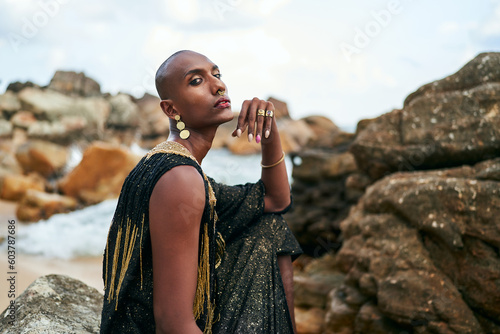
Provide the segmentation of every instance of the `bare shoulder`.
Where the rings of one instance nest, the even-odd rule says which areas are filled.
[[[185,222],[194,223],[199,223],[205,204],[205,188],[203,179],[199,172],[192,166],[183,165],[175,167],[164,174],[158,181],[155,186],[151,195],[149,207],[150,209],[150,218],[152,223],[156,222],[171,221],[172,224]],[[176,218],[174,219],[166,219],[168,218]]]

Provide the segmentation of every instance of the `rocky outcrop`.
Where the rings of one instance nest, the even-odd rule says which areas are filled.
[[[366,186],[370,183],[354,182],[345,182],[357,175],[361,178],[364,174],[358,170],[354,156],[346,150],[352,139],[339,130],[336,135],[342,136],[343,141],[338,140],[339,144],[328,148],[323,148],[324,142],[317,148],[312,147],[292,154],[293,170],[292,174],[293,178],[292,193],[294,204],[293,208],[286,216],[287,222],[299,241],[303,249],[307,254],[317,257],[324,253],[336,251],[341,246],[340,231],[340,223],[348,214],[350,208],[362,195]],[[335,140],[336,136],[332,135],[331,138]]]
[[[137,129],[139,122],[139,109],[130,96],[126,94],[118,94],[111,97],[108,100],[111,106],[111,111],[108,118],[106,122],[106,127],[113,129]]]
[[[123,183],[126,177],[140,159],[127,148],[106,143],[96,142],[87,148],[84,153],[81,162],[68,174],[59,182],[59,188],[65,195],[74,197],[87,204],[93,204],[98,203],[106,199],[118,197]]]
[[[471,164],[497,156],[500,149],[500,53],[485,53],[479,55],[456,73],[446,78],[423,86],[406,99],[403,108],[381,116],[367,124],[365,129],[359,132],[351,148],[351,152],[355,155],[359,167],[364,170],[374,179],[378,179],[386,175],[397,171],[430,169]]]
[[[341,225],[344,241],[337,257],[338,265],[347,274],[344,286],[332,292],[327,315],[327,333],[337,333],[347,326],[356,332],[379,333],[392,333],[406,330],[427,333],[500,333],[500,312],[497,306],[500,301],[500,257],[497,250],[500,245],[500,229],[497,222],[500,212],[500,158],[483,162],[471,167],[460,167],[447,170],[394,174],[372,185],[349,216]]]
[[[90,333],[94,334],[99,332],[103,296],[94,288],[90,287],[82,282],[67,276],[59,275],[48,275],[37,279],[18,297],[14,300],[0,316],[0,333],[11,334],[22,334],[27,333],[34,334],[57,333]]]
[[[141,135],[143,139],[148,139],[162,137],[168,137],[169,131],[169,118],[162,112],[160,105],[160,99],[157,97],[146,93],[142,98],[135,101],[139,109],[139,127]]]
[[[79,73],[71,71],[56,71],[48,86],[49,89],[54,90],[67,95],[72,95],[85,97],[96,96],[101,96],[100,85],[96,81],[88,77],[82,72]]]

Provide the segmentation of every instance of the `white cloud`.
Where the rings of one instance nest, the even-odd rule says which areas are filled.
[[[448,22],[443,22],[438,28],[439,33],[445,35],[457,33],[459,30],[460,32],[460,26],[458,22],[452,21],[446,21]]]

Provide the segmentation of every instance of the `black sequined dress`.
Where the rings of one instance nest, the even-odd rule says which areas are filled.
[[[204,275],[199,276],[196,299],[202,297],[193,310],[199,328],[205,333],[263,333],[293,333],[291,321],[277,261],[277,255],[291,255],[293,259],[302,252],[299,245],[280,214],[264,213],[264,184],[260,181],[254,184],[231,186],[220,184],[205,175],[196,161],[182,145],[172,142],[166,142],[158,146],[142,159],[125,180],[109,233],[103,263],[103,275],[105,291],[100,333],[154,333],[152,255],[148,216],[149,200],[155,184],[164,173],[177,165],[190,165],[196,168],[204,178],[206,198],[206,203],[200,228],[200,254],[198,271],[204,271]]]

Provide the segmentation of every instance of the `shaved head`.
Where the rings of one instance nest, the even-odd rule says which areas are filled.
[[[155,83],[157,91],[159,96],[161,100],[169,99],[171,96],[171,92],[169,79],[170,75],[169,66],[178,56],[184,53],[192,53],[197,54],[196,52],[188,50],[181,50],[174,53],[170,56],[161,64],[156,73],[155,79]]]

